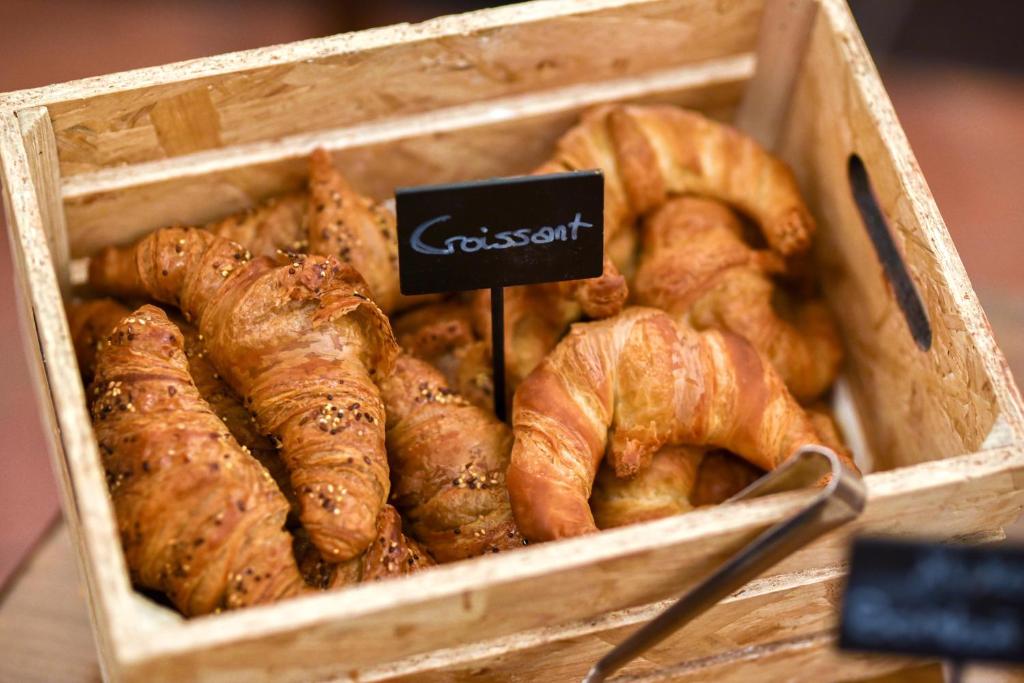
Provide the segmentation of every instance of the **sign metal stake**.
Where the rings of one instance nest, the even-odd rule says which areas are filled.
[[[493,388],[494,410],[499,420],[505,421],[507,417],[505,378],[504,291],[504,287],[495,287],[490,290],[491,314],[492,355]]]

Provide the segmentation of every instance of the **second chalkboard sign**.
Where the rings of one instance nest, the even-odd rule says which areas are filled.
[[[1009,547],[974,547],[866,538],[856,540],[853,548],[840,625],[840,646],[845,649],[939,657],[957,661],[1024,661],[1024,549]]]
[[[403,188],[396,191],[401,291],[408,295],[490,288],[595,277],[601,274],[603,259],[603,177],[597,170],[545,175],[494,179],[483,181]]]

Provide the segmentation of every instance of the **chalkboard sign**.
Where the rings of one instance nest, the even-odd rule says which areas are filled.
[[[601,274],[603,262],[603,177],[597,170],[398,189],[396,193],[401,293],[409,295],[468,290],[596,277]]]
[[[875,539],[860,539],[854,542],[840,625],[840,647],[846,649],[907,654],[965,660],[1024,662],[1024,549],[1009,547],[969,547]]]

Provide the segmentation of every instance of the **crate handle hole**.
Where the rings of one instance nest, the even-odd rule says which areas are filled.
[[[932,342],[932,330],[924,305],[910,276],[904,260],[893,238],[886,219],[880,208],[864,163],[859,154],[853,153],[848,160],[848,178],[853,198],[884,272],[893,289],[897,303],[908,325],[911,334],[918,347],[926,351],[930,349]]]

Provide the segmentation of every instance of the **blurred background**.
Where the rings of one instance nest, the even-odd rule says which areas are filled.
[[[851,0],[852,5],[904,127],[1002,347],[1018,379],[1024,377],[1024,165],[1024,48],[1018,32],[1024,23],[1024,4],[999,0]],[[119,0],[0,0],[0,92],[404,21],[413,21],[502,3],[464,0],[338,0],[328,3],[305,0],[185,0],[158,2]],[[15,583],[24,559],[59,518],[58,502],[17,326],[7,234],[3,230],[0,245],[0,340],[0,460],[3,464],[0,491],[0,603]]]

